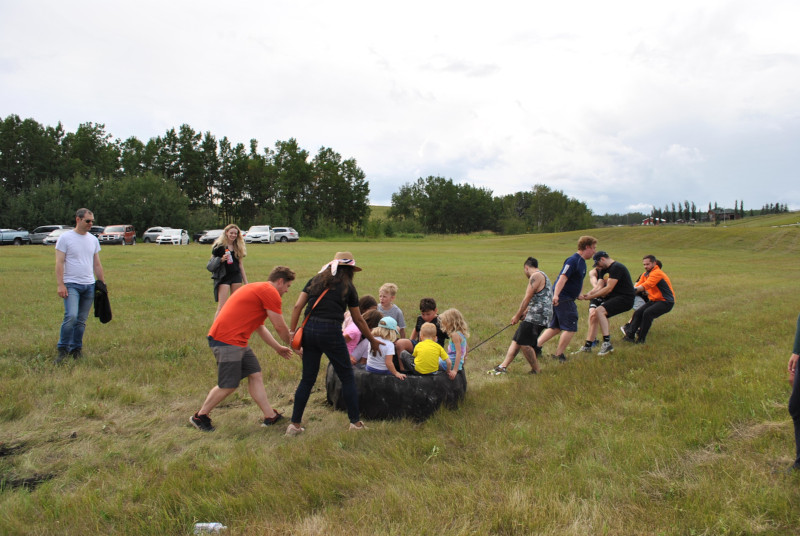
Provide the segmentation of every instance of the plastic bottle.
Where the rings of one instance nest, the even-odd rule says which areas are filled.
[[[226,247],[225,253],[228,254],[227,262],[228,264],[232,264],[233,262],[232,257],[230,254],[229,248],[228,250]]]
[[[212,534],[219,533],[227,529],[227,527],[218,522],[210,522],[208,523],[196,523],[194,526],[194,534]]]

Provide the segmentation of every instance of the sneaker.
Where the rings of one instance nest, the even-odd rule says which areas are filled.
[[[61,364],[62,362],[69,354],[67,350],[63,348],[58,348],[58,354],[54,361],[55,364]]]
[[[298,425],[293,424],[295,423],[290,423],[287,428],[286,433],[287,436],[296,436],[302,434],[305,430],[304,428]]]
[[[283,418],[283,415],[275,410],[275,416],[271,418],[264,418],[262,422],[261,423],[262,426],[270,426],[275,424]]]
[[[591,345],[591,347],[594,347],[600,345],[600,341],[598,339],[594,339],[594,340]]]
[[[191,424],[198,429],[206,432],[210,432],[215,430],[211,423],[211,419],[206,415],[198,415],[196,412],[190,419]]]
[[[585,346],[580,347],[577,351],[573,352],[572,351],[572,355],[582,354],[583,353],[587,353],[591,354],[592,353],[591,346]]]
[[[360,431],[367,430],[367,428],[362,421],[358,421],[357,423],[350,423],[349,427],[349,431]]]
[[[537,358],[541,358],[543,353],[543,348],[540,346],[533,346],[534,351]]]
[[[625,326],[620,326],[620,329],[624,337],[630,338],[625,328]]]
[[[626,336],[622,338],[622,341],[628,343],[636,343],[635,339],[631,338],[626,335]]]
[[[498,375],[506,374],[507,370],[506,368],[499,365],[488,371],[489,374]]]
[[[554,355],[556,354],[551,354],[551,358],[560,362],[565,362],[568,360],[567,359],[564,354]]]
[[[608,354],[613,353],[614,349],[610,342],[603,342],[601,346],[599,353],[598,351],[598,356],[603,356]]]

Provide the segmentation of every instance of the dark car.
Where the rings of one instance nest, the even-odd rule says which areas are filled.
[[[197,241],[202,244],[208,244],[212,243],[220,236],[221,236],[224,231],[223,229],[216,229],[214,230],[209,230],[204,233]]]
[[[94,227],[93,225],[89,233],[97,237],[104,232],[105,227],[104,226],[100,226],[95,225]]]

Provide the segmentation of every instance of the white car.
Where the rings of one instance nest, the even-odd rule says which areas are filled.
[[[290,227],[272,227],[272,242],[294,242],[299,240],[299,235],[295,229]]]
[[[157,244],[185,245],[189,245],[189,235],[187,230],[183,229],[165,229],[156,239]]]
[[[55,245],[57,241],[59,236],[70,230],[69,228],[64,228],[60,229],[57,229],[50,232],[42,241],[42,245]]]
[[[244,237],[245,243],[266,243],[268,244],[272,242],[271,229],[269,225],[258,225],[256,226],[251,226]]]

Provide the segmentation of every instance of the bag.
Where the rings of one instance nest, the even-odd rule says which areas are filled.
[[[210,259],[207,264],[207,269],[208,271],[213,273],[217,271],[221,265],[221,257],[213,256]]]
[[[303,329],[309,317],[311,312],[316,306],[329,289],[326,289],[318,298],[305,318],[301,326],[296,330],[291,342],[291,347],[295,350],[300,350],[302,346]]]

